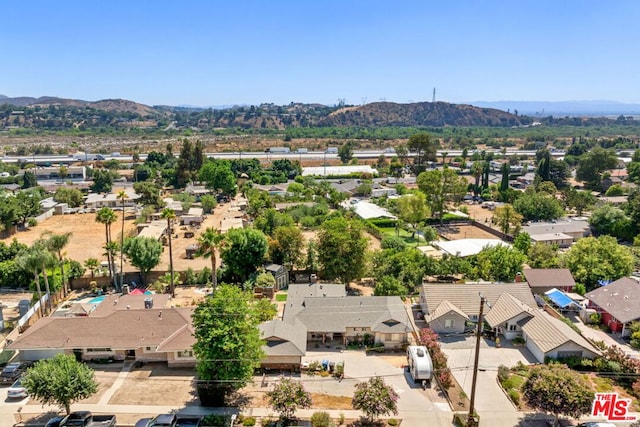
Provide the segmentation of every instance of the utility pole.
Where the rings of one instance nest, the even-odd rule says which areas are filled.
[[[474,415],[475,410],[474,406],[475,402],[476,386],[478,370],[480,345],[483,325],[483,314],[484,306],[486,303],[486,298],[480,293],[480,304],[476,336],[476,341],[474,363],[474,367],[472,379],[472,385],[469,412],[467,422],[467,427],[476,427],[477,425],[475,414]]]

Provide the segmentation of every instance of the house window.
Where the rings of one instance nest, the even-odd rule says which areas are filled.
[[[384,334],[384,337],[385,341],[393,341],[394,335],[395,334],[386,333],[388,334]]]
[[[184,350],[182,351],[178,351],[177,354],[177,358],[193,358],[193,351],[191,350]]]
[[[509,327],[509,331],[516,331],[517,325],[515,324],[510,324]]]
[[[88,353],[103,353],[112,352],[111,348],[87,348],[86,351]]]
[[[158,346],[146,346],[148,347],[144,347],[144,352],[147,353],[151,353],[156,351],[157,347]]]
[[[455,323],[453,319],[445,319],[445,327],[446,329],[454,327]]]

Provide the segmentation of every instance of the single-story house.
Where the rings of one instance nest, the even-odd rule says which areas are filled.
[[[287,188],[285,184],[279,185],[267,185],[253,184],[253,188],[266,192],[270,195],[280,195],[285,196],[287,193]]]
[[[267,342],[263,347],[265,353],[265,357],[261,363],[261,367],[268,369],[283,369],[296,371],[300,370],[301,360],[306,353],[306,347],[307,331],[305,326],[297,320],[292,324],[276,319],[260,324],[259,327],[261,338]]]
[[[467,321],[477,322],[480,305],[480,293],[484,296],[489,304],[493,305],[503,294],[507,293],[517,298],[531,308],[537,307],[536,303],[530,290],[526,283],[501,283],[460,284],[424,283],[420,290],[420,306],[430,327],[437,333],[443,334],[463,332]]]
[[[181,225],[200,225],[204,221],[204,217],[203,208],[191,207],[186,214],[182,214],[180,217],[180,221]]]
[[[543,243],[551,245],[556,245],[560,248],[567,248],[571,246],[574,241],[573,237],[567,234],[563,233],[544,233],[542,234],[535,234],[530,236],[532,242],[537,243]]]
[[[291,324],[298,320],[307,327],[307,341],[337,341],[344,345],[349,341],[363,339],[365,335],[370,335],[376,344],[391,348],[396,348],[408,342],[408,335],[414,330],[404,305],[399,297],[376,296],[372,297],[346,296],[345,285],[325,284],[317,283],[313,284],[290,284],[287,300],[282,320]]]
[[[231,229],[236,228],[243,228],[244,226],[243,219],[241,218],[230,217],[226,217],[221,221],[220,226],[220,230],[223,234],[224,233]]]
[[[160,220],[155,220],[148,223],[138,224],[138,237],[147,237],[152,238],[159,241],[166,232],[167,230],[167,221],[164,219],[158,219]]]
[[[104,207],[115,208],[122,208],[123,202],[122,200],[118,198],[119,193],[112,192],[104,194],[98,193],[90,193],[87,197],[85,203],[89,209],[99,209]],[[136,206],[137,201],[141,196],[130,190],[124,190],[126,194],[126,198],[124,200],[124,208]]]
[[[523,273],[526,280],[533,293],[540,295],[554,288],[569,292],[575,287],[576,283],[569,269],[561,268],[554,269],[524,269]]]
[[[630,335],[629,324],[634,321],[640,320],[640,283],[636,280],[628,277],[624,277],[613,282],[589,292],[585,296],[589,301],[588,307],[596,310],[601,316],[601,323],[611,329],[612,332],[620,332],[621,336],[625,336]]]
[[[43,180],[72,181],[84,181],[86,178],[86,170],[84,166],[65,166],[65,173],[61,176],[61,167],[39,167],[33,170],[38,181]]]
[[[452,240],[448,241],[442,240],[433,241],[432,244],[440,249],[443,254],[462,257],[468,257],[480,253],[484,248],[502,245],[503,246],[510,247],[511,245],[499,239],[466,238],[462,239]]]
[[[206,186],[200,185],[194,185],[188,184],[185,189],[184,192],[193,196],[194,196],[198,202],[203,195],[211,194],[213,192],[205,187]]]
[[[352,209],[355,213],[357,215],[363,219],[385,218],[396,219],[396,217],[392,214],[385,208],[383,208],[373,203],[365,201],[359,201],[355,203],[351,203],[347,201],[342,205],[348,209]]]
[[[564,234],[570,236],[575,241],[583,237],[587,237],[591,235],[591,229],[589,223],[584,220],[563,219],[553,222],[533,222],[523,226],[521,231],[528,233],[533,240],[536,235],[547,235]]]

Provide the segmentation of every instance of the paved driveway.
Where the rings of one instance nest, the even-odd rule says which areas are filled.
[[[329,379],[325,382],[316,380],[305,382],[305,387],[309,390],[322,392],[334,394],[339,390],[347,396],[352,396],[355,384],[359,382],[363,382],[374,376],[379,376],[399,394],[398,405],[399,413],[398,417],[403,419],[402,423],[403,427],[423,427],[427,425],[450,425],[453,415],[445,398],[435,389],[423,390],[419,385],[415,385],[404,369],[396,364],[390,363],[390,360],[376,355],[367,355],[362,351],[326,352],[308,352],[302,361],[328,360],[332,362],[344,362],[345,370],[345,378],[341,383],[334,379]]]
[[[497,381],[497,369],[501,364],[509,367],[521,362],[525,364],[535,363],[535,359],[526,348],[516,348],[510,347],[496,348],[494,343],[482,339],[479,360],[479,370],[477,379],[475,407],[481,418],[481,425],[502,426],[512,426],[516,424],[519,416],[518,412],[509,399],[502,390]],[[465,392],[470,397],[471,393],[475,348],[475,337],[466,337],[453,341],[445,342],[441,344],[442,349],[448,358],[448,364],[454,376]]]

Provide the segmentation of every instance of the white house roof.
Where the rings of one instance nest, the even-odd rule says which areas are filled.
[[[378,171],[369,165],[356,165],[352,166],[330,166],[308,167],[302,168],[302,176],[340,176],[361,173],[368,173],[373,175],[377,175]]]
[[[118,193],[112,193],[105,194],[99,193],[89,193],[86,200],[86,204],[94,204],[98,202],[114,202],[119,201],[118,197]],[[124,190],[127,196],[125,200],[125,204],[133,200],[138,200],[141,196],[137,194],[132,190]]]
[[[364,201],[360,201],[360,202],[353,204],[348,205],[357,215],[364,219],[379,218],[383,217],[388,218],[396,219],[396,216],[393,215],[386,209],[369,202]]]
[[[470,238],[468,239],[463,239],[448,241],[435,241],[431,243],[440,249],[444,252],[455,256],[466,257],[478,254],[484,247],[494,247],[500,245],[510,247],[511,245],[498,239],[474,239]]]

